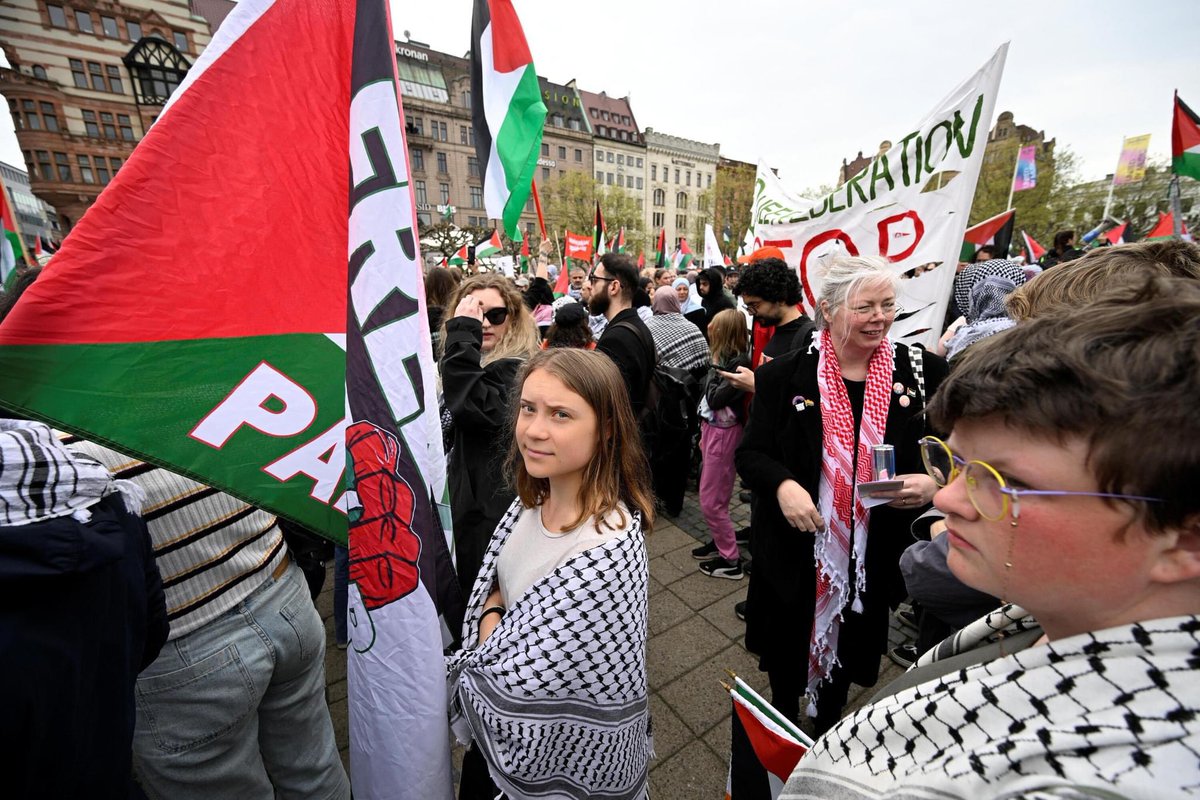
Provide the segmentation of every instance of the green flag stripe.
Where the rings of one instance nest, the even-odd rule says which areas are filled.
[[[509,109],[494,142],[497,154],[504,168],[506,184],[509,194],[503,213],[504,230],[512,237],[530,193],[532,180],[536,169],[547,109],[542,100],[541,91],[534,66],[530,64],[526,67],[510,102]]]

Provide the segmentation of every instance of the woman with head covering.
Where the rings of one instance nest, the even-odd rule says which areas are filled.
[[[838,721],[851,682],[873,686],[886,645],[890,607],[906,596],[898,565],[911,522],[928,506],[936,487],[921,467],[918,441],[925,432],[923,408],[947,371],[943,359],[889,340],[886,336],[897,314],[897,277],[886,260],[873,256],[833,260],[824,277],[817,309],[818,331],[811,345],[767,362],[755,372],[756,393],[736,463],[743,485],[757,494],[751,522],[753,563],[746,612],[748,649],[760,656],[760,668],[768,673],[774,706],[788,718],[798,722],[801,695],[808,695],[808,715],[820,733]],[[856,487],[872,480],[873,451],[882,444],[894,448],[896,490],[873,495],[888,503],[869,508]]]
[[[1194,411],[1200,384],[1200,289],[1193,281],[1157,278],[1139,286],[1123,285],[1098,301],[1042,316],[971,348],[933,399],[929,413],[950,437],[921,441],[926,470],[940,487],[934,502],[946,515],[950,568],[964,583],[1010,602],[927,653],[902,680],[826,734],[799,763],[782,796],[981,798],[985,797],[1162,798],[1192,796],[1200,773],[1200,493],[1200,419]]]
[[[678,277],[670,284],[680,302],[680,312],[683,316],[703,331],[706,322],[706,314],[694,287],[686,277]]]
[[[1025,272],[1017,262],[1004,259],[992,259],[987,261],[970,264],[955,276],[953,294],[955,307],[962,311],[963,316],[949,326],[938,343],[938,354],[947,355],[950,341],[963,327],[979,324],[982,319],[988,321],[974,333],[964,337],[974,343],[1005,328],[1003,321],[1007,314],[1003,307],[1003,300],[1013,289],[1009,288],[1001,298],[1001,306],[997,308],[993,297],[1005,285],[994,281],[980,299],[981,303],[978,309],[972,310],[972,294],[974,289],[980,286],[989,278],[999,278],[1010,282],[1013,288],[1023,285],[1026,281]],[[955,353],[960,352],[965,345],[960,345]]]

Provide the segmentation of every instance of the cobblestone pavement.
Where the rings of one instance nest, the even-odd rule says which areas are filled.
[[[733,604],[745,599],[748,580],[715,579],[700,573],[689,551],[699,543],[710,540],[694,490],[689,492],[682,512],[676,519],[662,518],[646,541],[651,565],[648,667],[656,757],[650,773],[652,799],[666,800],[722,797],[726,785],[730,732],[731,701],[718,684],[728,667],[761,693],[769,697],[765,673],[757,672],[757,659],[744,649],[744,624],[734,615]],[[339,747],[348,768],[348,738],[345,653],[333,647],[331,574],[317,603],[327,629],[327,695]],[[749,505],[740,502],[735,494],[730,514],[736,527],[749,525]],[[855,710],[869,699],[875,689],[853,686],[848,710]],[[884,656],[881,662],[880,688],[903,671]],[[892,645],[906,641],[906,635],[893,624]]]

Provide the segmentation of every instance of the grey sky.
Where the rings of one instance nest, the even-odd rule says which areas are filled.
[[[723,155],[751,162],[764,158],[779,169],[786,184],[797,189],[833,182],[843,158],[874,151],[881,139],[901,137],[950,89],[979,67],[1002,41],[1011,42],[996,109],[1014,111],[1016,122],[1041,129],[1078,154],[1083,179],[1100,179],[1115,168],[1123,136],[1151,133],[1151,158],[1169,158],[1172,92],[1176,89],[1193,108],[1200,109],[1200,6],[1194,0],[989,2],[962,0],[827,2],[768,0],[665,2],[622,0],[588,3],[515,0],[539,73],[560,84],[574,77],[582,89],[629,95],[640,126],[720,144]],[[395,37],[403,40],[403,31],[441,51],[464,54],[469,46],[471,0],[425,0],[419,4],[391,0]],[[23,164],[6,114],[0,126],[0,158],[18,165]]]

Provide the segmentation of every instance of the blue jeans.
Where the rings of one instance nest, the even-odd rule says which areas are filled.
[[[293,562],[277,580],[270,578],[238,606],[198,630],[167,643],[156,660],[136,680],[136,724],[133,746],[136,775],[150,797],[177,800],[308,798],[319,800],[350,798],[349,782],[341,763],[324,694],[325,630],[312,602],[302,571]]]

